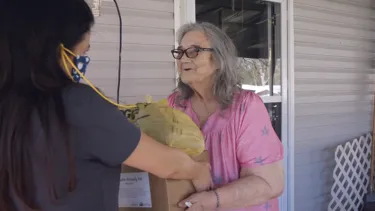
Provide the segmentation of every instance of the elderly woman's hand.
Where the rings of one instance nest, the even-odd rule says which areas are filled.
[[[216,196],[214,192],[212,191],[205,191],[197,193],[196,193],[192,195],[186,199],[180,202],[178,205],[181,208],[188,208],[185,210],[190,211],[212,211],[216,209],[216,204],[217,204],[216,200]],[[190,207],[185,204],[189,204],[191,205]]]

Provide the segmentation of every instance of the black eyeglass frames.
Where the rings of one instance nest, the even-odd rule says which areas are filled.
[[[178,60],[182,58],[184,54],[189,58],[193,58],[197,57],[199,52],[202,51],[208,51],[212,52],[213,50],[213,48],[204,48],[198,47],[192,46],[194,47],[190,47],[184,50],[182,49],[175,49],[171,50],[172,55],[175,59],[179,59]]]

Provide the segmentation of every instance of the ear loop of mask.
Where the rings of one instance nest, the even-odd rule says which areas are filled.
[[[73,56],[75,56],[75,54],[68,49],[63,46],[65,45],[61,45],[61,55],[65,71],[67,72],[69,77],[73,80],[73,78],[66,62],[66,60],[68,61],[73,68],[86,83],[98,94],[104,99],[110,103],[120,108],[127,109],[137,108],[136,107],[136,105],[122,105],[114,102],[108,98],[97,89],[81,72],[71,60],[67,54],[65,53],[67,52],[71,54]]]

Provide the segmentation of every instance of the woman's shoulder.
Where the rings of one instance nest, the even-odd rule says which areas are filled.
[[[78,84],[72,84],[66,87],[62,90],[62,96],[64,101],[67,106],[71,105],[75,107],[80,106],[87,106],[98,105],[103,104],[104,100],[94,89],[89,86],[85,84],[81,84],[77,83]]]
[[[168,99],[168,102],[169,106],[174,107],[179,107],[184,103],[182,102],[184,101],[178,102],[179,98],[181,95],[181,93],[177,90],[176,90],[171,94],[169,95],[167,99]]]
[[[263,101],[259,95],[254,92],[249,90],[245,90],[241,89],[235,95],[233,104],[238,108],[242,108],[246,107],[248,108],[253,106],[251,105],[255,105],[260,103],[263,104]]]
[[[178,97],[176,96],[179,96],[179,92],[177,91],[175,91],[169,95],[167,99],[169,100],[167,101],[176,101],[174,100]]]
[[[91,94],[95,91],[88,85],[79,83],[74,83],[67,86],[63,89],[63,94],[68,95],[74,95]]]

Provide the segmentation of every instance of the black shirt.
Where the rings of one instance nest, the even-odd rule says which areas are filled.
[[[52,122],[50,129],[52,138],[47,139],[41,129],[40,123],[36,115],[33,121],[32,125],[35,136],[32,141],[33,145],[32,163],[35,188],[32,195],[42,211],[118,211],[118,196],[121,165],[135,149],[140,139],[140,130],[126,120],[122,113],[115,107],[100,97],[96,92],[86,85],[75,84],[63,90],[63,98],[69,130],[69,140],[74,158],[75,174],[77,180],[76,189],[69,193],[68,189],[69,173],[68,157],[66,151],[64,136],[61,129]],[[46,161],[47,153],[53,157],[52,163]],[[56,201],[53,196],[51,187],[53,187],[58,199]],[[46,148],[46,144],[50,144],[50,148]],[[20,206],[18,211],[24,211]],[[52,169],[47,167],[52,165]]]

